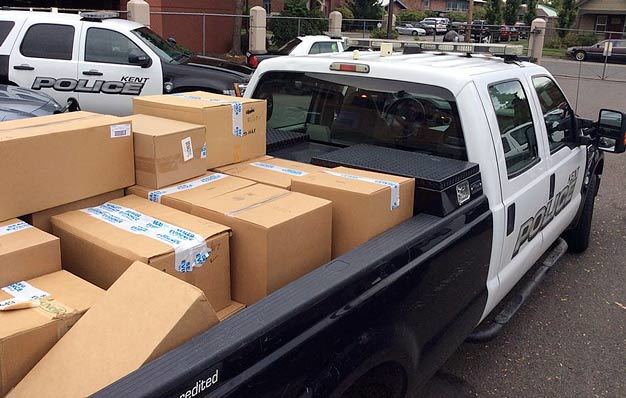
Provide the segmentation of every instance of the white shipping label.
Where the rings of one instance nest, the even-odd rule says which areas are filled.
[[[183,159],[186,162],[194,158],[192,142],[190,137],[187,137],[182,140],[181,140]]]
[[[399,207],[400,205],[399,183],[391,181],[371,178],[354,175],[347,174],[335,172],[334,171],[324,170],[324,172],[338,177],[355,180],[386,186],[390,187],[391,191],[390,209],[393,210]]]
[[[204,143],[201,149],[200,156],[203,160],[204,159],[207,157],[207,148],[206,143]]]
[[[279,166],[263,162],[254,162],[249,164],[253,165],[252,166],[272,171],[290,175],[293,176],[304,176],[308,174],[308,173],[300,170],[289,168]]]
[[[32,226],[23,221],[19,221],[19,222],[2,226],[0,226],[0,236],[9,234],[29,228],[33,227]]]
[[[117,124],[119,125],[114,125],[110,126],[111,138],[115,138],[126,137],[130,136],[131,132],[131,125],[129,124]]]
[[[180,272],[191,272],[193,268],[202,266],[208,259],[211,253],[202,237],[192,232],[149,216],[132,209],[110,203],[106,203],[100,206],[80,210],[91,216],[128,232],[149,237],[164,243],[172,247],[175,253],[175,269]]]
[[[49,296],[49,293],[39,289],[24,281],[20,281],[22,282],[17,282],[3,288],[2,289],[4,292],[18,299],[29,300],[33,299],[37,299]]]
[[[188,190],[228,177],[227,175],[219,173],[215,173],[208,176],[206,176],[184,183],[173,186],[168,187],[158,190],[150,191],[148,194],[148,199],[151,201],[160,203],[162,196],[169,194]]]

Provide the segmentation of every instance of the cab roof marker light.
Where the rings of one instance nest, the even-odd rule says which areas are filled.
[[[347,63],[335,62],[330,65],[330,70],[334,71],[347,72],[365,73],[369,73],[370,69],[368,65],[355,63]]]

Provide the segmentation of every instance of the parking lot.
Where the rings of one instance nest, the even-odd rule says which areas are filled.
[[[583,255],[567,254],[554,268],[528,302],[495,340],[485,344],[464,344],[446,364],[428,386],[426,397],[519,397],[626,397],[626,244],[626,204],[623,199],[626,157],[608,154],[606,158],[606,166],[595,208],[591,245]],[[577,78],[559,77],[559,81],[571,101],[575,101],[578,88],[578,114],[596,120],[599,109],[604,107],[618,109],[626,107],[626,83],[585,78],[579,83]],[[572,61],[544,60],[544,65],[556,75],[565,75],[580,65]],[[594,69],[597,65],[585,63],[584,67]]]

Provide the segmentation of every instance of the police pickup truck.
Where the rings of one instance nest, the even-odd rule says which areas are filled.
[[[211,58],[184,53],[169,40],[165,40],[149,28],[137,23],[117,18],[117,13],[97,12],[74,14],[52,12],[10,11],[1,10],[0,15],[0,84],[9,84],[40,91],[51,96],[58,102],[64,104],[71,97],[77,99],[82,109],[102,113],[124,115],[130,114],[132,97],[136,95],[146,95],[201,90],[230,95],[242,93],[253,69]]]
[[[555,79],[543,67],[517,59],[522,46],[429,42],[413,42],[391,51],[276,58],[262,62],[252,78],[245,95],[268,100],[268,150],[271,155],[330,166],[341,165],[413,176],[416,180],[414,217],[297,280],[99,392],[98,397],[354,397],[387,398],[419,396],[419,390],[463,341],[491,339],[521,304],[546,270],[568,249],[582,253],[588,246],[595,199],[603,173],[605,152],[625,152],[626,116],[620,111],[602,110],[596,122],[577,117]],[[520,284],[520,296],[503,299],[529,270],[538,276]]]

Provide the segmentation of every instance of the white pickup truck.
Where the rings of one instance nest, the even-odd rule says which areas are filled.
[[[340,165],[412,176],[416,181],[414,217],[288,285],[171,352],[102,390],[97,396],[123,397],[298,397],[387,398],[417,397],[422,386],[465,339],[480,341],[492,338],[524,301],[546,272],[568,248],[579,253],[588,247],[594,204],[604,169],[604,153],[625,151],[626,115],[619,111],[601,110],[597,123],[577,117],[555,79],[543,67],[517,59],[521,46],[456,43],[413,42],[391,55],[375,52],[275,58],[262,63],[253,76],[245,95],[268,100],[268,147],[270,155],[328,166]],[[534,265],[535,275],[487,326],[480,324]]]

